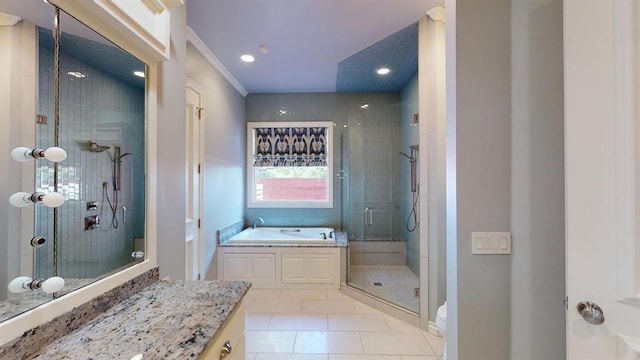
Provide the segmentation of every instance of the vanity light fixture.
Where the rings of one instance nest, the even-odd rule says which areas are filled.
[[[145,72],[143,71],[135,71],[132,73],[136,76],[143,78],[145,78]]]
[[[364,105],[363,103],[360,107],[360,108],[365,110],[369,108],[369,104],[365,103]]]
[[[255,61],[255,57],[249,54],[244,54],[240,57],[242,61],[249,63],[251,63]]]
[[[50,278],[46,280],[39,278],[34,280],[30,277],[26,276],[22,276],[14,279],[8,284],[8,290],[13,293],[19,293],[26,292],[31,290],[42,289],[46,293],[51,294],[60,291],[64,286],[65,282],[63,278],[56,276]]]
[[[390,69],[385,67],[384,67],[376,69],[376,73],[379,75],[386,75],[390,73]]]
[[[17,192],[10,196],[9,200],[10,204],[16,207],[24,207],[29,205],[33,203],[42,202],[46,206],[50,208],[56,208],[64,204],[64,197],[61,193],[53,192],[49,193],[35,192],[31,194],[26,192]]]
[[[16,147],[11,152],[11,157],[15,160],[21,162],[26,162],[35,159],[39,159],[44,158],[50,161],[55,162],[60,162],[66,159],[67,155],[66,151],[64,149],[57,147],[51,147],[45,150],[40,149],[36,149],[25,147]]]

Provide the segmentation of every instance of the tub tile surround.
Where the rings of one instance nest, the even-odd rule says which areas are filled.
[[[57,340],[79,328],[114,306],[119,303],[159,280],[159,269],[156,267],[86,303],[44,324],[27,331],[21,336],[0,347],[0,359],[24,359],[50,343]]]
[[[28,358],[65,359],[129,359],[141,353],[145,359],[188,358],[196,358],[204,353],[208,344],[217,337],[241,303],[251,284],[246,282],[197,281],[158,281],[135,295],[108,310],[80,329],[50,344]]]
[[[216,232],[217,242],[219,244],[223,244],[229,239],[242,231],[245,227],[245,220],[244,219],[235,222],[217,230]]]

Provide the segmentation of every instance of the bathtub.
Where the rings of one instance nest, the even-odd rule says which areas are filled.
[[[238,244],[247,245],[256,244],[254,245],[287,244],[312,244],[331,245],[335,244],[334,228],[308,227],[258,227],[254,229],[250,228],[246,229],[231,238],[227,242],[228,245]]]

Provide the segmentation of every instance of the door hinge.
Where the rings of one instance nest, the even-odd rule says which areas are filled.
[[[198,273],[197,280],[201,280],[201,275],[202,274]]]
[[[568,296],[565,296],[564,300],[563,301],[563,302],[565,306],[565,310],[568,310],[569,301],[568,300]]]
[[[201,107],[197,107],[197,116],[200,121],[202,117],[202,111],[205,109]]]
[[[201,164],[198,164],[197,167],[197,173],[200,174],[201,172]]]
[[[198,229],[202,228],[201,227],[201,219],[198,219],[197,224]]]

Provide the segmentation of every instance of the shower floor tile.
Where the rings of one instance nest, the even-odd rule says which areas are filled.
[[[369,294],[414,312],[419,312],[419,297],[414,297],[414,289],[419,287],[419,278],[405,265],[352,265],[350,275],[350,284],[364,291]]]

